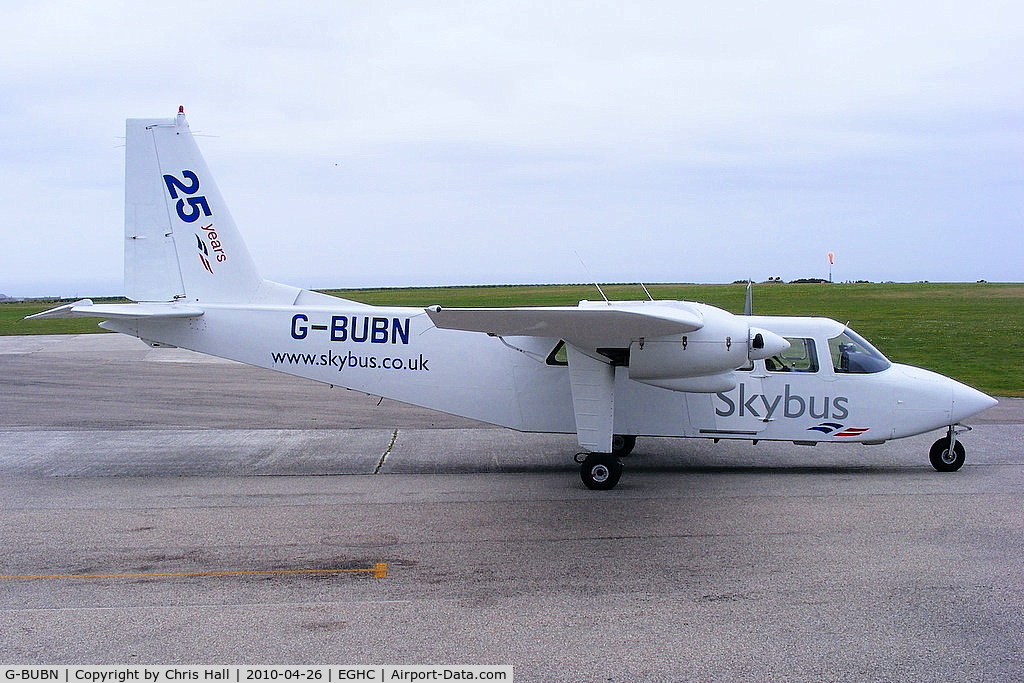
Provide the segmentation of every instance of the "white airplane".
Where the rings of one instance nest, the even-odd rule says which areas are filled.
[[[874,444],[945,428],[947,433],[931,447],[930,460],[937,471],[957,471],[965,459],[961,421],[997,403],[992,397],[942,375],[891,362],[848,327],[826,318],[750,316],[734,314],[705,304],[677,301],[581,302],[575,307],[489,308],[423,308],[371,306],[265,280],[259,274],[180,110],[176,118],[127,120],[125,227],[125,290],[133,304],[95,304],[86,298],[30,317],[101,316],[103,328],[138,337],[153,346],[180,347],[522,431],[578,434],[582,482],[591,489],[611,489],[623,473],[619,457],[630,453],[638,436],[787,441],[795,443],[850,442]]]

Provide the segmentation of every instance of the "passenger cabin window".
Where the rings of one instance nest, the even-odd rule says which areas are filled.
[[[829,340],[829,346],[835,373],[864,374],[877,373],[889,368],[891,364],[884,356],[861,337],[851,330],[847,329],[842,334]]]
[[[819,365],[814,340],[809,338],[797,338],[785,337],[790,344],[788,349],[777,355],[765,360],[766,369],[771,372],[795,372],[814,373],[819,371]]]

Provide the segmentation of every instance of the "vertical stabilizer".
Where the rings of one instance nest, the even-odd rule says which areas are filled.
[[[258,294],[262,281],[219,191],[196,145],[183,113],[180,109],[175,119],[131,119],[127,120],[125,223],[125,293],[132,300],[146,302],[183,300],[216,303],[249,302]]]

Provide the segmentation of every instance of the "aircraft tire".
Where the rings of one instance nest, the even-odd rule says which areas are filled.
[[[590,453],[582,463],[580,471],[581,480],[588,489],[595,490],[609,490],[615,487],[621,476],[623,467],[614,454],[596,453]]]
[[[965,449],[962,443],[958,441],[955,443],[952,454],[950,453],[948,437],[944,437],[935,442],[930,449],[929,456],[932,465],[937,471],[946,472],[950,472],[955,471],[961,468],[965,461]]]
[[[634,435],[617,435],[613,435],[612,446],[612,452],[615,456],[622,457],[628,456],[635,447],[637,437]]]

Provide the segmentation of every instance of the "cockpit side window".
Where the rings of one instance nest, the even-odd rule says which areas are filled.
[[[846,374],[867,374],[880,372],[889,368],[891,364],[885,357],[865,340],[850,329],[846,329],[842,334],[829,340],[829,347],[835,372]]]
[[[790,345],[788,349],[777,355],[765,360],[766,369],[771,372],[796,372],[811,373],[818,372],[819,368],[815,342],[812,338],[786,337]]]

